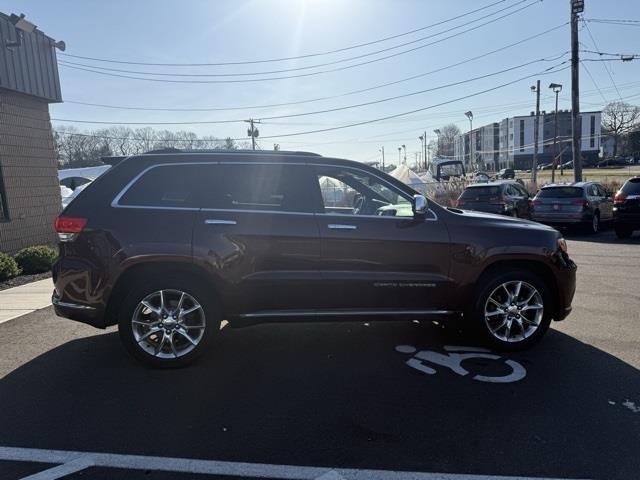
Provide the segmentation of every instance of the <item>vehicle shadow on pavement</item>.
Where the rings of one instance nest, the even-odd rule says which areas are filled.
[[[507,357],[526,368],[526,376],[518,382],[502,384],[481,382],[434,364],[435,374],[426,374],[406,364],[411,355],[395,350],[398,345],[413,345],[416,350],[446,353],[444,345],[458,345],[462,339],[450,328],[414,322],[362,324],[265,325],[243,329],[224,328],[214,349],[191,368],[163,371],[146,369],[126,355],[115,332],[70,341],[28,362],[0,380],[0,446],[12,446],[333,467],[376,468],[438,472],[592,478],[632,478],[640,469],[640,411],[640,371],[607,353],[552,329],[539,346]]]

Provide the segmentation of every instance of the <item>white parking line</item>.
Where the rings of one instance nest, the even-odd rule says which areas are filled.
[[[82,457],[80,458],[46,470],[37,473],[23,478],[22,480],[56,480],[68,475],[78,472],[94,465],[93,464],[90,459]]]
[[[398,471],[386,470],[350,469],[236,462],[179,458],[115,454],[11,447],[0,447],[0,460],[63,464],[27,478],[31,480],[53,480],[91,466],[100,467],[217,475],[273,479],[318,480],[430,480],[554,480],[542,478],[455,474]],[[64,467],[70,468],[68,473],[57,474],[64,471]]]

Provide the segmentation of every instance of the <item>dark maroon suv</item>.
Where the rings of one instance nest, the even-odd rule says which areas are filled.
[[[478,338],[494,347],[509,350],[527,347],[542,337],[552,320],[561,320],[569,314],[575,287],[576,266],[567,255],[565,242],[556,230],[533,222],[439,206],[392,177],[360,163],[295,152],[198,151],[145,154],[126,158],[91,184],[71,202],[55,223],[60,240],[60,256],[53,270],[55,289],[52,300],[58,315],[103,328],[118,323],[121,339],[129,352],[148,365],[172,367],[187,364],[208,348],[218,333],[222,319],[235,326],[266,322],[381,319],[460,319],[477,332]]]

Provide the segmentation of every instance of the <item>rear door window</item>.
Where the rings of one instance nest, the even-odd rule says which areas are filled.
[[[213,165],[209,171],[205,183],[205,189],[203,203],[203,208],[216,209],[291,212],[301,212],[310,213],[316,211],[319,201],[309,192],[314,192],[313,173],[309,167],[302,165],[272,164],[228,164]]]
[[[583,190],[578,187],[553,187],[543,188],[538,194],[538,198],[579,198],[583,196]]]

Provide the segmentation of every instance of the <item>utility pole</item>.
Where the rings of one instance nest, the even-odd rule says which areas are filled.
[[[381,150],[382,156],[382,170],[384,173],[385,169],[385,159],[384,146],[382,146],[380,152]]]
[[[534,150],[532,166],[532,181],[535,187],[537,180],[538,151],[539,133],[539,126],[540,92],[540,80],[537,80],[536,86],[532,86],[531,90],[535,91],[536,95],[536,108],[534,130]]]
[[[578,20],[578,14],[584,11],[584,0],[570,0],[571,14],[571,52],[572,110],[571,125],[572,123],[572,137],[574,176],[576,182],[582,181],[581,141],[581,123],[579,105],[579,59]]]
[[[249,119],[250,120],[245,120],[245,122],[250,124],[250,126],[248,130],[247,129],[247,134],[250,138],[251,136],[252,144],[252,150],[256,150],[256,143],[255,139],[259,136],[259,130],[253,125],[256,123],[260,123],[260,121],[259,120]]]

